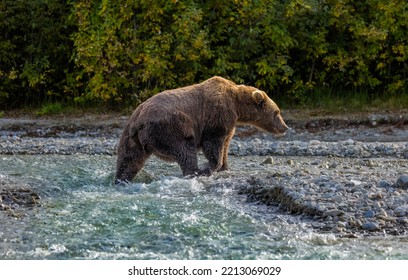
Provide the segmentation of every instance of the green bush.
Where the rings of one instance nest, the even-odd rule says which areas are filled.
[[[404,94],[407,87],[408,38],[404,36],[408,21],[408,4],[404,1],[367,0],[363,1],[335,1],[299,0],[285,1],[269,0],[247,1],[140,1],[122,0],[114,2],[101,0],[89,5],[87,1],[75,1],[76,16],[79,28],[73,37],[76,45],[75,56],[79,65],[89,78],[84,90],[89,98],[128,100],[132,98],[140,101],[159,91],[198,82],[214,75],[221,75],[230,78],[239,83],[251,84],[262,88],[272,95],[289,97],[294,102],[303,102],[315,89],[326,88],[330,91],[347,92],[362,92],[367,91]]]
[[[235,81],[260,87],[272,95],[284,98],[293,104],[306,102],[310,95],[352,92],[358,94],[362,92],[378,93],[390,98],[407,94],[408,72],[408,1],[364,0],[360,1],[316,0],[291,0],[287,1],[267,0],[198,1],[194,0],[120,0],[116,1],[100,0],[72,0],[68,1],[48,0],[2,0],[0,6],[0,107],[10,107],[43,102],[49,99],[87,104],[91,103],[123,107],[130,103],[139,102],[160,91],[199,82],[214,75],[220,75]]]
[[[46,97],[52,95],[64,99],[63,91],[66,84],[66,73],[73,70],[73,63],[69,62],[73,51],[73,44],[69,37],[74,30],[67,18],[71,8],[65,1],[53,0],[1,0],[0,5],[0,106],[16,107],[30,103],[38,103]]]

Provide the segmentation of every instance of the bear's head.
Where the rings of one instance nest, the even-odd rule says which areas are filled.
[[[242,92],[240,93],[246,95],[247,104],[246,109],[243,115],[243,119],[240,121],[252,124],[266,131],[276,134],[281,134],[285,132],[288,128],[283,119],[281,115],[279,107],[276,104],[272,99],[270,99],[266,93],[258,89],[252,87],[244,86],[240,86]]]

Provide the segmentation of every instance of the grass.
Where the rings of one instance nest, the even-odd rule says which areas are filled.
[[[89,114],[101,114],[119,112],[125,111],[126,108],[120,111],[110,109],[106,105],[100,104],[92,104],[81,105],[71,102],[44,102],[43,104],[35,106],[26,106],[13,111],[15,112],[10,114],[15,115],[33,115],[38,117],[42,117],[65,116],[67,117],[72,116],[79,116]],[[5,113],[9,114],[8,112]]]
[[[290,109],[299,109],[324,111],[329,114],[336,114],[348,112],[349,113],[366,112],[381,111],[390,112],[403,110],[408,108],[408,94],[391,95],[374,93],[366,91],[336,91],[336,92],[325,90],[315,90],[302,98],[302,100],[296,104],[291,104],[285,103],[285,108]]]
[[[66,108],[62,103],[58,102],[53,102],[55,103],[49,103],[45,104],[38,110],[34,113],[38,116],[50,116],[62,114]]]
[[[327,115],[334,114],[350,113],[383,112],[396,112],[408,109],[408,94],[391,95],[371,93],[367,91],[331,91],[323,89],[324,90],[314,90],[303,96],[295,102],[289,97],[282,96],[276,99],[278,105],[282,108],[288,110],[301,110],[315,112],[315,114],[323,114]],[[90,114],[120,113],[128,115],[131,114],[136,105],[130,107],[128,103],[122,107],[110,107],[101,103],[97,104],[92,104],[80,105],[70,102],[45,102],[40,105],[34,106],[26,106],[11,112],[8,110],[0,111],[0,118],[10,115],[32,115],[40,117],[53,116],[66,116]]]
[[[24,117],[22,116],[31,117],[55,117],[62,116],[60,117],[80,116],[88,114],[99,114],[110,113],[112,112],[107,112],[105,108],[100,107],[96,106],[92,107],[79,106],[63,102],[45,102],[40,105],[26,105],[18,108],[8,109],[3,110],[5,111],[0,111],[0,118],[7,117],[11,118]]]

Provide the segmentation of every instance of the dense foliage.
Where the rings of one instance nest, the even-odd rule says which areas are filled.
[[[74,29],[67,19],[71,7],[62,1],[52,0],[48,1],[40,0],[0,0],[0,105],[21,106],[21,102],[37,102],[49,98],[62,98],[65,89],[68,85],[67,80],[69,73],[73,71],[73,64],[70,64],[70,59],[73,53],[73,45],[70,36]]]
[[[185,0],[75,0],[0,0],[0,106],[17,106],[24,102],[51,100],[123,104],[127,102],[138,102],[159,91],[198,82],[215,75],[220,75],[241,83],[251,84],[267,91],[272,95],[284,95],[299,102],[315,89],[326,90],[322,92],[362,89],[370,92],[399,95],[406,94],[408,83],[408,2],[404,0],[284,0],[211,0],[207,1]]]

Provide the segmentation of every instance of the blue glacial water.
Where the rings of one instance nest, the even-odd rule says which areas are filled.
[[[384,237],[349,239],[336,237],[330,234],[320,234],[312,232],[293,216],[285,215],[272,208],[248,202],[234,187],[234,177],[228,178],[228,173],[223,177],[184,179],[176,176],[180,173],[179,166],[151,159],[144,169],[155,178],[148,183],[134,183],[116,188],[113,184],[115,157],[79,155],[59,156],[0,156],[0,174],[28,183],[40,194],[42,206],[30,210],[21,218],[7,217],[5,211],[0,211],[0,259],[408,259],[408,237]],[[231,157],[232,165],[239,166],[240,162],[246,160]]]

